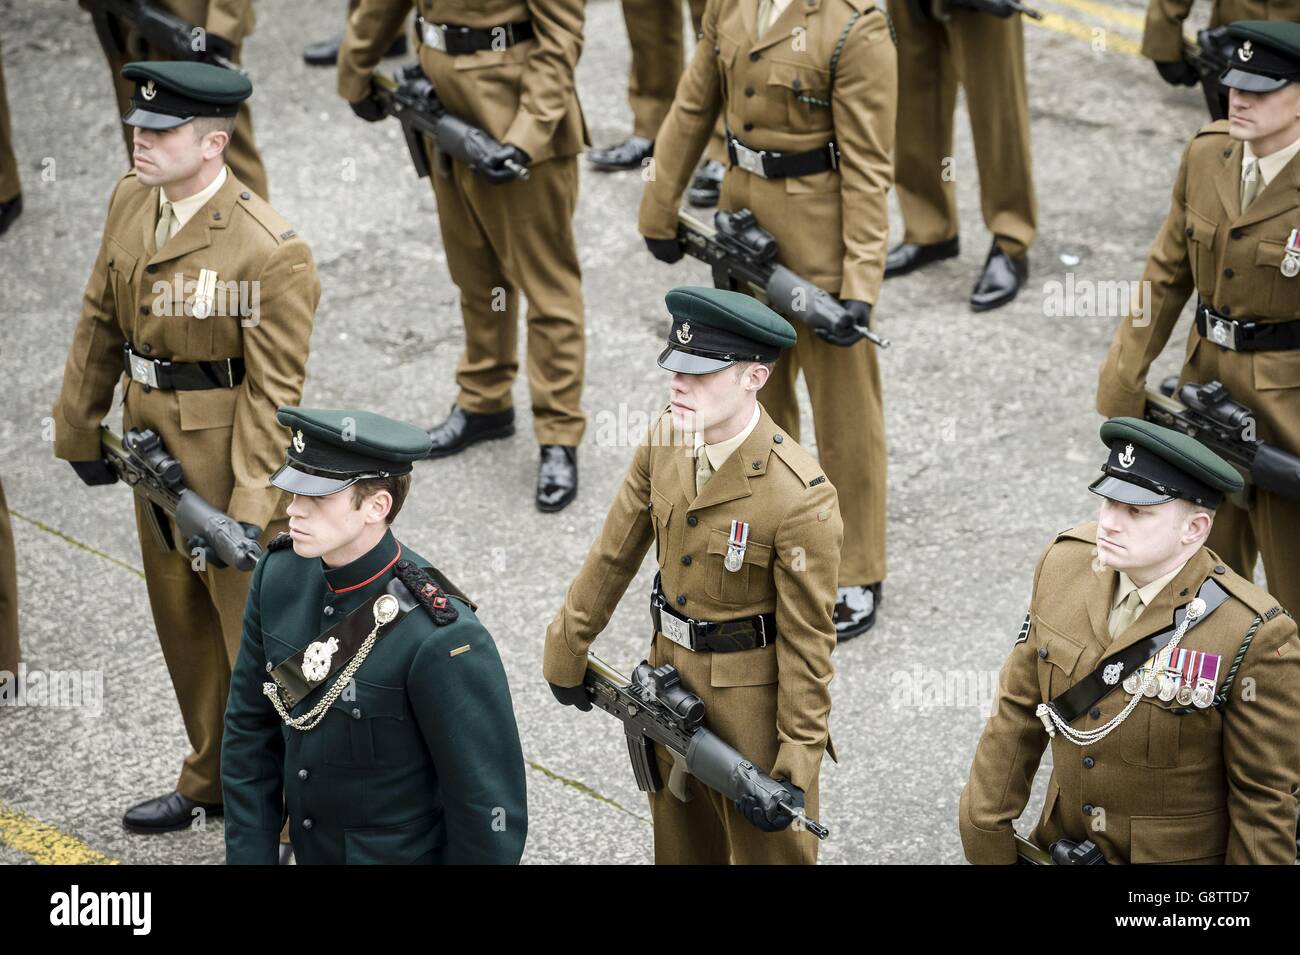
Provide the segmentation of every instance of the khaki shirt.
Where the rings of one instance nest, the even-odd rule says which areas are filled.
[[[187,362],[243,358],[246,372],[238,387],[193,391],[148,390],[130,378],[125,379],[123,428],[148,428],[158,432],[170,454],[182,464],[186,485],[237,520],[264,527],[285,514],[281,492],[268,484],[271,473],[282,464],[290,433],[275,420],[278,405],[300,405],[311,330],[321,287],[309,246],[274,210],[230,173],[218,192],[158,251],[153,250],[160,189],[143,186],[132,171],[114,189],[99,251],[73,333],[61,390],[53,410],[56,456],[70,461],[100,458],[99,425],[109,413],[116,385],[123,376],[123,346],[127,342],[148,358]],[[201,320],[192,315],[197,280],[204,269],[216,272],[219,288],[212,315]]]
[[[759,752],[776,752],[774,764],[759,767],[806,790],[816,777],[829,737],[831,655],[836,643],[832,614],[836,598],[842,527],[836,492],[812,457],[773,423],[764,409],[757,426],[697,495],[692,440],[673,428],[671,415],[663,414],[639,448],[599,535],[545,635],[544,678],[559,686],[577,686],[584,676],[587,650],[603,629],[653,544],[665,599],[682,615],[708,621],[724,621],[775,612],[778,638],[765,647],[726,653],[694,652],[655,634],[650,653],[651,663],[676,665],[686,686],[706,703],[706,725],[755,761]],[[741,571],[729,572],[723,566],[732,519],[751,523]]]
[[[1214,553],[1201,547],[1137,620],[1112,642],[1105,628],[1117,572],[1093,570],[1097,525],[1087,524],[1059,535],[1040,560],[1035,573],[1028,625],[1003,665],[993,711],[982,733],[960,803],[960,832],[966,856],[973,863],[1014,863],[1013,823],[1023,810],[1044,748],[1052,746],[1053,768],[1043,812],[1032,841],[1044,849],[1059,838],[1094,841],[1110,862],[1294,863],[1296,828],[1293,791],[1300,782],[1300,644],[1295,623],[1269,594],[1224,567]],[[1179,647],[1216,654],[1221,658],[1216,691],[1222,691],[1231,662],[1252,629],[1254,633],[1222,707],[1194,708],[1145,697],[1121,725],[1100,741],[1082,749],[1058,734],[1051,741],[1035,710],[1093,672],[1104,657],[1172,625],[1175,609],[1188,603],[1208,577],[1228,591],[1229,599],[1187,631]],[[1098,716],[1083,715],[1070,725],[1093,730],[1123,710],[1130,696],[1119,686],[1097,704]]]
[[[875,303],[881,286],[888,233],[887,194],[892,185],[897,85],[896,52],[885,15],[863,0],[805,0],[790,4],[761,37],[756,39],[757,3],[753,0],[715,0],[705,12],[702,37],[656,140],[653,177],[644,188],[640,212],[640,233],[651,238],[675,238],[679,202],[721,112],[730,132],[752,148],[797,153],[825,146],[833,137],[842,153],[839,168],[801,177],[767,180],[736,167],[728,168],[722,188],[720,209],[751,208],[761,226],[777,238],[781,263],[839,297]],[[861,13],[844,40],[832,90],[828,67],[853,15]]]
[[[351,15],[338,59],[337,90],[350,103],[364,98],[370,92],[370,76],[413,8],[430,22],[484,28],[530,20],[536,36],[499,51],[488,50],[454,56],[418,43],[420,65],[433,84],[443,104],[454,115],[480,127],[501,142],[521,148],[535,164],[549,158],[576,155],[590,141],[576,91],[574,72],[583,44],[585,0],[363,0]]]

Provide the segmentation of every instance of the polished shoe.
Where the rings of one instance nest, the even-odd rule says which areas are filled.
[[[1013,300],[1028,276],[1028,258],[1013,259],[1003,251],[995,240],[986,260],[983,271],[971,295],[970,304],[973,311],[985,311],[997,308]]]
[[[189,829],[196,819],[223,815],[223,807],[221,803],[210,804],[197,802],[174,791],[172,793],[143,802],[128,809],[123,818],[123,825],[127,830],[138,833],[159,833]],[[195,814],[196,809],[203,810],[200,814]]]
[[[508,437],[514,434],[514,411],[511,407],[501,412],[481,414],[468,412],[454,404],[445,420],[428,431],[432,444],[428,457],[432,459],[453,455],[478,442]]]
[[[837,643],[841,643],[867,632],[874,624],[881,597],[881,583],[867,585],[844,586],[838,589],[838,599],[833,612],[833,619],[836,629]]]
[[[705,208],[717,206],[719,202],[721,185],[725,172],[723,164],[714,160],[705,160],[697,169],[688,189],[687,200],[692,207]]]
[[[615,171],[641,168],[645,159],[652,155],[654,144],[652,140],[633,135],[621,143],[611,147],[589,150],[587,159],[595,169],[602,171]]]
[[[7,202],[0,203],[0,235],[4,234],[12,223],[20,216],[23,208],[22,195],[20,193]]]
[[[337,36],[330,39],[310,44],[304,48],[303,57],[305,63],[312,66],[331,66],[336,64],[342,37]],[[406,37],[404,33],[395,38],[384,57],[393,57],[406,55],[408,49]]]
[[[545,512],[557,512],[567,506],[576,496],[578,488],[577,447],[557,445],[542,445],[539,467],[536,494],[536,503],[539,510]]]
[[[884,278],[890,278],[907,274],[928,264],[958,256],[960,250],[958,237],[954,237],[942,242],[925,245],[905,242],[899,244],[887,253],[885,263]]]

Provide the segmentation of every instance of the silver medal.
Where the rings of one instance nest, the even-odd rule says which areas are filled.
[[[728,551],[724,560],[724,565],[729,572],[739,572],[743,564],[743,560],[742,551],[732,546]]]
[[[372,611],[377,625],[381,626],[390,622],[396,617],[399,611],[399,605],[397,599],[390,594],[384,594],[377,599]]]
[[[1283,275],[1288,278],[1293,278],[1300,274],[1300,256],[1288,253],[1284,258],[1280,266],[1280,270]]]

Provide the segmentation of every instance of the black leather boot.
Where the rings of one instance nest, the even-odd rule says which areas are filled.
[[[985,263],[983,271],[971,295],[970,304],[973,311],[985,311],[997,308],[1013,300],[1028,276],[1028,258],[1013,259],[1002,250],[995,239]]]
[[[687,191],[687,199],[690,205],[697,208],[705,208],[717,206],[720,199],[720,190],[725,171],[723,164],[714,160],[706,160],[698,167]]]
[[[191,827],[195,818],[221,816],[223,812],[223,804],[199,803],[174,791],[169,794],[145,801],[128,809],[123,818],[123,825],[128,831],[149,834],[184,830]],[[202,809],[202,814],[196,815],[194,809]]]
[[[957,256],[960,250],[958,236],[942,242],[925,245],[903,242],[888,251],[885,263],[884,278],[890,278],[907,274],[928,264]]]
[[[545,512],[554,512],[564,509],[576,496],[578,485],[578,471],[576,459],[576,447],[557,445],[542,445],[539,466],[536,494],[536,503],[539,510]]]
[[[601,171],[615,171],[641,168],[644,160],[652,155],[654,145],[652,140],[634,135],[614,146],[590,150],[587,155],[592,166]]]
[[[454,404],[446,420],[428,430],[433,445],[427,457],[431,459],[453,455],[478,442],[508,437],[514,434],[514,409],[510,408],[501,412],[481,414],[468,412]]]

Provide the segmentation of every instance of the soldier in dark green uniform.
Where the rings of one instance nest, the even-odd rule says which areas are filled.
[[[279,833],[287,813],[292,846],[299,863],[518,863],[527,832],[524,764],[505,674],[492,638],[473,613],[474,605],[422,557],[398,541],[389,528],[409,490],[411,462],[425,457],[431,441],[422,429],[370,413],[281,407],[277,417],[294,435],[287,464],[272,476],[272,484],[293,494],[288,533],[274,540],[254,572],[226,715],[222,765],[227,859],[230,863],[276,863]]]

